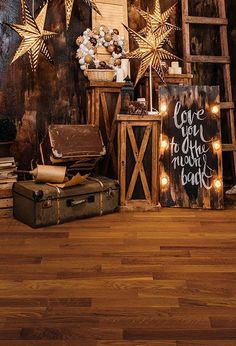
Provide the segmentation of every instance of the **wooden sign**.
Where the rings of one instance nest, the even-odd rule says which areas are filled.
[[[160,87],[159,100],[160,111],[163,119],[162,130],[162,137],[160,147],[160,198],[162,206],[199,208],[208,209],[223,209],[223,203],[222,156],[222,150],[220,124],[220,106],[219,87],[201,86],[171,86],[167,87]]]

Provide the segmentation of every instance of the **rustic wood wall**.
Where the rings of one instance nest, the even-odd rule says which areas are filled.
[[[49,123],[76,123],[84,121],[85,100],[83,92],[84,88],[84,79],[82,73],[78,73],[78,65],[74,58],[75,46],[75,39],[90,23],[90,10],[81,0],[75,0],[71,24],[68,33],[65,29],[65,13],[63,0],[50,0],[46,28],[50,30],[59,32],[59,36],[48,41],[49,48],[54,58],[55,66],[50,66],[44,59],[40,60],[38,71],[34,76],[30,70],[27,56],[10,65],[10,61],[20,41],[18,35],[3,23],[21,23],[20,1],[12,0],[0,1],[0,110],[0,117],[7,115],[14,119],[19,126],[15,151],[16,156],[21,162],[21,166],[27,167],[37,154],[37,144],[43,136]],[[219,54],[219,36],[216,28],[192,28],[192,51],[207,54]],[[204,68],[199,63],[193,66],[195,84],[221,85],[221,95],[225,92],[222,87],[222,71],[215,65],[209,65]],[[143,24],[137,11],[137,7],[153,9],[153,0],[128,0],[129,25],[137,31]],[[191,14],[198,15],[217,15],[217,0],[189,0]],[[229,34],[230,39],[232,62],[236,61],[236,3],[228,0]],[[234,89],[234,96],[236,100],[236,84],[234,76],[236,75],[236,64],[232,63],[232,78]],[[161,0],[161,5],[164,10],[175,2],[175,0]],[[36,7],[42,5],[43,0],[36,0]],[[177,12],[178,22],[181,16]],[[181,45],[176,47],[181,51]],[[31,0],[28,1],[31,6]]]
[[[0,1],[0,50],[2,54],[0,54],[0,117],[8,116],[15,120],[18,126],[17,142],[14,149],[15,154],[22,167],[28,168],[32,159],[37,157],[38,143],[42,138],[49,123],[77,123],[83,121],[83,107],[77,106],[85,101],[81,92],[83,81],[83,75],[78,70],[78,65],[74,58],[75,46],[75,39],[90,24],[90,9],[81,1],[75,1],[71,24],[68,32],[66,32],[65,25],[65,9],[63,0],[51,0],[49,3],[47,19],[45,27],[49,30],[54,31],[60,34],[53,39],[48,40],[47,44],[54,60],[54,66],[49,65],[46,60],[42,57],[40,59],[38,70],[35,74],[31,72],[27,55],[16,61],[13,65],[9,64],[19,44],[20,40],[19,36],[3,23],[21,23],[21,16],[20,1],[12,0]],[[43,0],[36,0],[35,7],[37,9],[43,4]],[[31,8],[32,1],[28,0],[28,4]]]
[[[191,39],[191,54],[210,55],[221,55],[220,46],[219,27],[215,26],[196,26],[192,25],[190,33]],[[224,93],[222,66],[215,64],[192,64],[192,71],[194,75],[193,84],[196,85],[219,85],[220,89],[221,99],[224,100]],[[227,14],[229,21],[229,40],[232,64],[232,79],[234,99],[236,102],[236,62],[236,5],[235,1],[226,0],[227,10]],[[218,16],[218,0],[189,0],[189,9],[190,15],[197,16]],[[136,6],[140,6],[143,8],[148,8],[152,9],[154,1],[150,0],[129,0],[129,14],[130,24],[133,29],[138,30],[142,25]],[[232,153],[224,153],[224,176],[230,180],[233,174],[232,157]],[[229,142],[229,137],[226,118],[226,114],[222,114],[222,124],[223,142]],[[160,3],[163,10],[172,5],[176,1],[161,0]],[[176,45],[177,53],[180,57],[182,50],[181,43],[181,36],[176,38]],[[179,6],[176,15],[178,25],[181,25],[181,19],[180,8]],[[137,63],[133,64],[135,73],[137,69]]]

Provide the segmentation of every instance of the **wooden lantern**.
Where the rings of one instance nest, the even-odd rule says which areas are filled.
[[[125,84],[121,89],[121,113],[123,114],[127,114],[128,112],[129,107],[129,103],[130,101],[134,101],[134,88],[133,84],[128,76],[127,78],[126,76],[125,80]]]

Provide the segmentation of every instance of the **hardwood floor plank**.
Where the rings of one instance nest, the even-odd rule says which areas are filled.
[[[35,230],[12,219],[0,220],[0,346],[236,346],[236,210],[225,210],[220,212],[182,209],[163,209],[159,212],[118,213]]]
[[[181,339],[190,340],[195,339],[202,340],[200,339],[207,340],[221,340],[228,339],[236,337],[236,328],[232,329],[205,329],[199,330],[191,329],[193,330],[179,329],[173,330],[167,329],[157,330],[159,329],[143,328],[131,328],[129,329],[124,329],[124,339],[129,340],[135,340],[140,339],[140,340],[149,338],[150,340],[157,339],[161,340],[170,339],[177,339],[175,340]],[[224,345],[222,340],[222,346]]]

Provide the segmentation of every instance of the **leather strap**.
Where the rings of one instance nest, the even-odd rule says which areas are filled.
[[[102,181],[97,178],[91,177],[89,177],[89,181],[90,180],[98,182],[102,189],[102,190],[99,195],[99,202],[100,212],[100,216],[102,216],[104,211],[103,207],[104,207],[103,203],[103,199],[104,185]]]

